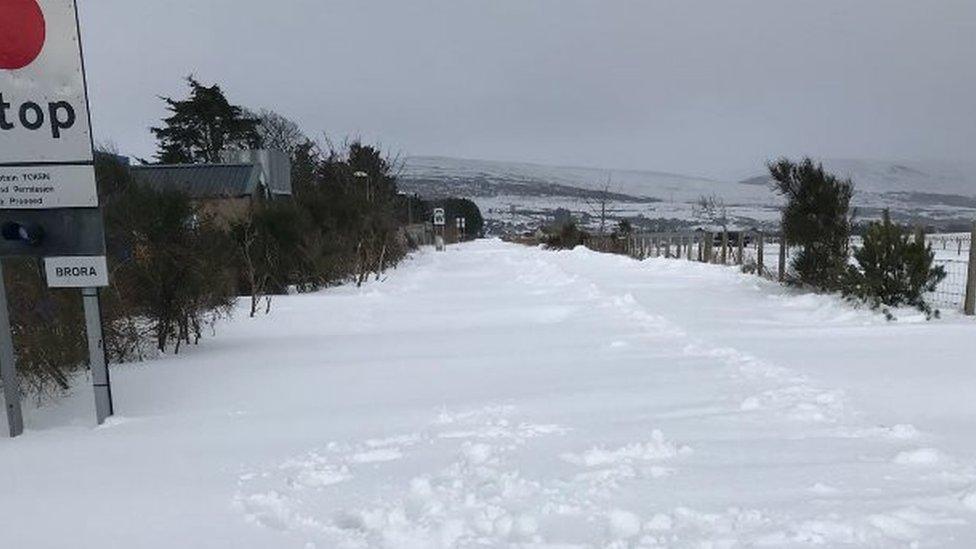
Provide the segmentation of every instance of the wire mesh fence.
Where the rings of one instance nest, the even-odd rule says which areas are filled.
[[[926,299],[934,305],[947,308],[962,308],[965,301],[967,280],[969,265],[967,260],[945,259],[936,258],[935,264],[945,269],[947,276],[937,287],[934,292],[926,294]]]
[[[927,242],[931,245],[936,257],[935,263],[945,269],[947,277],[938,285],[935,291],[926,296],[929,301],[938,306],[948,308],[961,308],[965,306],[967,294],[967,284],[973,285],[970,263],[972,256],[972,234],[955,233],[957,234],[946,234],[930,235],[926,237]]]

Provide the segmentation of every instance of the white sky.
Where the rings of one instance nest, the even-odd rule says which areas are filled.
[[[148,129],[165,114],[157,96],[183,94],[182,76],[192,73],[205,82],[220,82],[232,101],[254,108],[272,108],[300,122],[309,134],[351,135],[379,141],[389,150],[409,155],[427,154],[621,168],[643,168],[728,178],[760,171],[765,159],[785,154],[901,160],[973,160],[976,152],[976,0],[398,0],[80,0],[96,137],[114,143],[124,152],[148,157],[155,149]]]

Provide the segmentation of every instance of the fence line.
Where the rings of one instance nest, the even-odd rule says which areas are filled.
[[[927,236],[927,240],[931,243],[934,251],[941,256],[954,255],[958,258],[965,259],[972,247],[972,236],[968,234],[956,234],[946,235],[940,234]]]
[[[655,257],[681,259],[706,263],[739,266],[745,272],[783,283],[786,279],[791,249],[781,234],[756,231],[687,231],[683,232],[643,232],[621,237],[591,237],[587,244],[591,249],[602,252],[624,254],[639,260]],[[947,276],[927,298],[938,307],[962,309],[968,315],[976,315],[976,248],[972,245],[976,237],[976,222],[970,235],[930,235],[925,237],[936,254],[934,263],[946,269]]]

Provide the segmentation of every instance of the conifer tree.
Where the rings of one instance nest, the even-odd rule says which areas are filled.
[[[164,126],[150,128],[158,142],[157,160],[162,163],[220,163],[220,153],[226,149],[238,149],[257,148],[260,144],[260,135],[257,131],[259,120],[247,115],[243,108],[230,103],[218,85],[204,86],[191,76],[186,79],[190,89],[189,98],[181,100],[162,97],[171,115],[163,120]]]
[[[942,266],[934,266],[934,253],[920,236],[913,237],[906,228],[891,221],[889,212],[885,210],[882,220],[870,224],[863,238],[863,245],[854,252],[858,267],[850,266],[845,294],[863,299],[877,306],[895,307],[905,305],[914,306],[931,315],[933,310],[924,300],[925,293],[934,291],[936,287],[947,275]]]
[[[815,164],[809,157],[797,164],[787,159],[782,159],[768,166],[776,190],[787,199],[782,214],[782,229],[785,237],[791,246],[799,246],[800,251],[792,261],[793,282],[809,286],[822,291],[840,290],[847,268],[851,220],[849,211],[853,192],[853,181],[840,179],[826,172],[820,164]]]

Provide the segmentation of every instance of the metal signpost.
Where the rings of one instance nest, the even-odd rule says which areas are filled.
[[[3,386],[4,399],[8,426],[11,437],[17,436],[23,432],[23,419],[20,404],[20,390],[15,368],[15,359],[5,286],[3,282],[3,275],[2,262],[0,262],[0,375]]]
[[[10,10],[0,15],[8,19],[0,36],[0,237],[0,257],[30,256],[44,259],[48,285],[53,288],[82,288],[98,423],[102,423],[113,411],[103,342],[97,288],[108,285],[103,223],[98,201],[88,100],[75,0],[0,0],[0,7]],[[21,435],[23,427],[5,287],[0,275],[0,364],[10,436]]]

